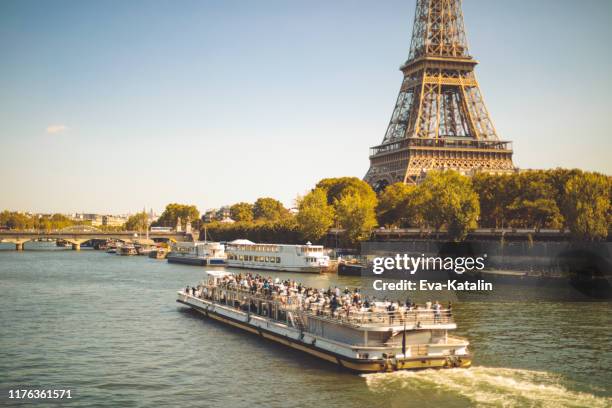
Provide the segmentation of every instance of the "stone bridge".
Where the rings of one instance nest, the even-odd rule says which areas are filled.
[[[48,239],[63,240],[72,244],[72,250],[80,250],[80,245],[85,242],[94,239],[104,240],[109,239],[118,240],[128,242],[136,242],[147,238],[147,234],[136,231],[102,231],[90,226],[74,226],[58,230],[0,230],[0,242],[14,243],[17,251],[24,250],[24,244],[29,241],[41,239]],[[154,240],[192,241],[194,238],[190,231],[185,232],[179,231],[149,231],[148,238]]]

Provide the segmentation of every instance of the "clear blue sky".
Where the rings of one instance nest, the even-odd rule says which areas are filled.
[[[312,0],[254,1],[5,1],[0,2],[0,175],[1,179],[0,208],[53,212],[134,212],[146,205],[159,211],[169,202],[192,203],[203,209],[264,196],[277,197],[289,206],[297,195],[307,191],[323,176],[363,176],[368,168],[368,148],[381,142],[401,83],[400,65],[408,55],[415,0],[358,1]],[[502,138],[514,140],[515,164],[523,168],[578,167],[612,174],[610,130],[612,82],[612,1],[534,0],[509,1],[465,0],[464,8],[470,51],[481,63],[476,70],[488,108]]]

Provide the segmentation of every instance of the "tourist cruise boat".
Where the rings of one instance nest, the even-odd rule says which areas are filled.
[[[206,266],[225,265],[226,261],[225,246],[217,242],[205,242],[178,242],[173,245],[171,251],[165,256],[169,263],[177,263],[202,266]]]
[[[227,263],[229,267],[295,272],[321,273],[330,267],[330,258],[325,254],[323,246],[310,244],[302,245],[266,244],[260,244],[254,243],[248,240],[235,240],[227,244]]]
[[[433,368],[470,367],[471,359],[468,340],[448,334],[457,328],[450,311],[426,309],[387,311],[383,305],[375,305],[366,311],[333,312],[328,308],[315,304],[305,305],[295,293],[289,296],[271,295],[245,288],[230,277],[231,273],[224,271],[208,271],[206,279],[196,288],[187,288],[178,292],[177,301],[211,318],[311,355],[353,371],[362,373]]]

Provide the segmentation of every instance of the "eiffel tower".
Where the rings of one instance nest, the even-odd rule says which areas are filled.
[[[478,62],[469,54],[460,0],[417,0],[409,58],[401,67],[404,77],[393,113],[383,142],[370,150],[370,168],[364,179],[377,191],[383,190],[387,185],[398,182],[417,184],[429,170],[453,169],[468,175],[481,171],[493,173],[508,173],[514,171],[511,142],[500,140],[486,108],[473,70]]]

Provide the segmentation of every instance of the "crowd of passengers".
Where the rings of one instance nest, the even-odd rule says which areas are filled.
[[[432,302],[428,301],[425,305],[420,306],[407,299],[403,302],[376,299],[376,297],[363,296],[358,288],[352,289],[346,288],[342,290],[336,287],[325,290],[305,286],[292,280],[282,280],[278,278],[264,277],[258,274],[246,273],[247,274],[229,275],[218,278],[216,287],[231,290],[240,290],[258,297],[279,302],[283,305],[287,305],[318,314],[327,314],[338,317],[347,316],[359,312],[388,312],[389,316],[400,315],[413,311],[431,313],[435,321],[441,319],[442,316],[451,317],[452,305],[449,301],[445,310],[438,301]],[[210,297],[209,287],[202,285],[195,287],[187,287],[184,293],[201,298]]]

